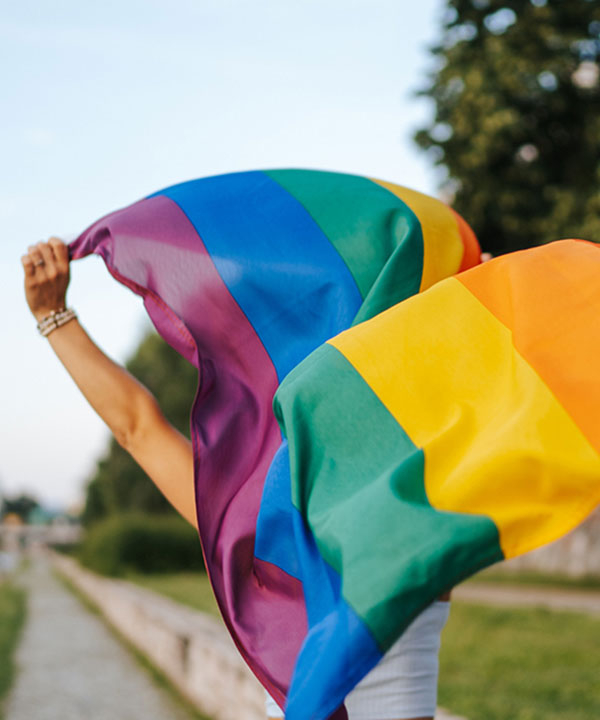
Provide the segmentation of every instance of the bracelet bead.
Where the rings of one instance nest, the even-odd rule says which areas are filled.
[[[75,312],[71,309],[67,308],[63,308],[59,310],[53,311],[37,323],[37,328],[42,336],[47,337],[51,332],[77,317]]]

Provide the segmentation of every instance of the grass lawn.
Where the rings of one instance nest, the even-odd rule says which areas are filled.
[[[201,611],[219,616],[217,605],[207,575],[202,572],[188,572],[184,573],[154,574],[147,575],[136,573],[130,573],[124,578],[127,580],[166,596],[176,601]]]
[[[582,615],[537,609],[500,609],[454,602],[442,642],[439,703],[445,707],[472,720],[589,720],[600,717],[600,619]]]
[[[25,592],[7,581],[0,581],[0,720],[3,716],[1,704],[4,700],[8,690],[11,686],[14,675],[13,653],[16,647],[25,616]]]

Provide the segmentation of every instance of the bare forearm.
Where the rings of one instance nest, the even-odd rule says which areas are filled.
[[[146,472],[169,501],[181,515],[193,525],[197,524],[195,511],[193,454],[190,442],[168,423],[151,393],[125,369],[108,358],[93,342],[76,319],[51,332],[48,339],[57,355],[90,404],[109,427],[120,445],[126,449]]]
[[[56,354],[90,404],[112,431],[120,444],[126,446],[135,435],[144,412],[144,405],[150,406],[154,401],[152,395],[126,370],[115,363],[97,347],[76,319],[55,330],[47,337]]]

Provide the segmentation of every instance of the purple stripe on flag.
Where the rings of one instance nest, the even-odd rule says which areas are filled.
[[[271,461],[282,439],[270,405],[278,383],[274,366],[252,326],[227,289],[197,232],[176,203],[164,196],[154,196],[108,216],[91,226],[70,246],[73,259],[94,252],[103,257],[111,274],[143,297],[147,310],[160,334],[199,369],[199,386],[192,412],[192,428],[195,462],[197,515],[207,565],[219,604],[235,641],[256,674],[278,701],[282,699],[292,675],[294,659],[306,634],[307,624],[301,583],[274,564],[254,559],[254,536],[264,480]]]

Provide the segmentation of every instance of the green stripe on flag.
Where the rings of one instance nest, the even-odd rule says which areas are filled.
[[[401,200],[388,190],[364,177],[337,173],[302,170],[273,170],[265,172],[301,203],[333,245],[348,267],[358,287],[364,302],[355,321],[360,322],[419,292],[423,266],[423,240],[420,222],[414,212]]]
[[[347,601],[366,623],[382,651],[386,650],[414,616],[442,592],[464,577],[502,558],[496,526],[488,517],[441,512],[431,507],[425,494],[423,450],[417,448],[359,374],[338,350],[327,344],[320,347],[288,375],[275,396],[275,411],[289,442],[293,502],[308,521],[323,557],[343,578],[342,592]]]

